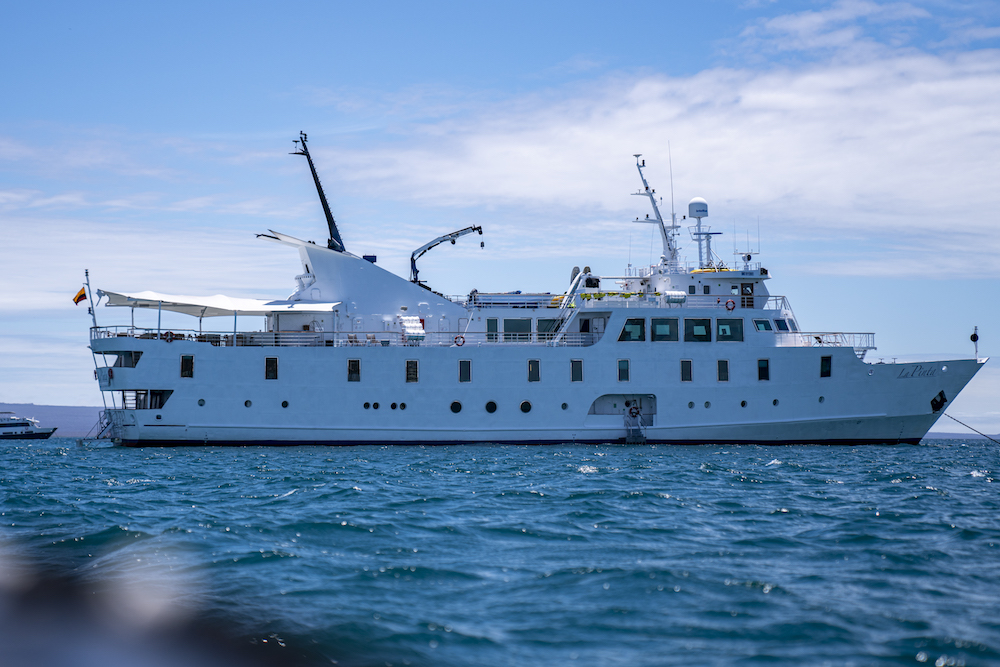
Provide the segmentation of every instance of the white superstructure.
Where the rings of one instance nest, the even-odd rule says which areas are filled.
[[[140,293],[97,292],[112,306],[176,311],[192,316],[192,326],[185,331],[95,325],[90,336],[100,387],[108,402],[106,433],[127,445],[220,444],[384,444],[622,442],[703,443],[874,443],[919,441],[986,360],[974,359],[902,364],[866,363],[866,352],[875,348],[873,333],[804,332],[786,298],[768,293],[769,273],[747,252],[731,267],[712,250],[707,202],[694,198],[689,205],[690,233],[699,246],[699,265],[687,268],[678,256],[679,220],[664,221],[637,154],[637,167],[654,214],[642,220],[658,227],[664,252],[657,263],[612,277],[574,268],[570,287],[563,293],[479,293],[447,298],[417,283],[405,279],[347,251],[329,209],[303,136],[300,153],[308,158],[332,234],[326,247],[275,232],[259,236],[298,251],[302,270],[288,299],[278,301]],[[205,332],[203,317],[224,324]],[[456,239],[464,230],[436,241]]]

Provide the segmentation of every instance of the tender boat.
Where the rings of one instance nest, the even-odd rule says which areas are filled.
[[[0,412],[0,439],[14,439],[18,440],[31,439],[48,439],[58,428],[39,428],[37,420],[23,417],[19,417],[13,412]]]
[[[446,297],[419,280],[416,259],[433,247],[483,230],[474,226],[438,238],[413,253],[409,280],[382,269],[373,257],[349,253],[329,207],[303,133],[295,153],[307,157],[331,235],[325,247],[270,230],[259,238],[297,251],[301,265],[292,295],[282,300],[97,291],[110,307],[180,312],[192,317],[186,330],[94,325],[89,338],[105,400],[104,433],[124,445],[555,443],[917,443],[986,361],[978,358],[912,363],[871,363],[866,357],[875,347],[874,333],[810,331],[797,319],[787,298],[769,292],[770,273],[748,249],[727,265],[713,249],[706,201],[694,198],[685,217],[664,220],[640,155],[634,156],[642,185],[636,194],[648,199],[652,212],[636,222],[655,226],[663,246],[657,263],[608,276],[573,267],[569,286],[562,294],[514,291]],[[698,264],[687,264],[679,254],[678,236],[684,222],[698,248]],[[223,323],[205,331],[204,319]]]

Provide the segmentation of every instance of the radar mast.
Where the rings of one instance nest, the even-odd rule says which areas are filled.
[[[328,248],[340,252],[346,252],[344,245],[327,200],[312,159],[307,147],[307,137],[306,133],[300,131],[300,139],[292,141],[298,146],[292,154],[297,155],[304,155],[307,159],[317,190],[327,222],[330,234],[328,242]]]

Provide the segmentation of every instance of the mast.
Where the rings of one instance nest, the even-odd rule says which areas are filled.
[[[345,252],[346,250],[333,216],[310,154],[307,147],[307,137],[306,133],[300,131],[300,140],[294,140],[295,145],[301,144],[301,147],[291,154],[304,155],[307,159],[317,190],[328,225],[330,236],[327,247],[339,252]]]
[[[678,227],[673,213],[670,227],[665,225],[656,202],[655,190],[651,189],[644,175],[645,161],[639,159],[642,154],[635,154],[637,168],[644,187],[643,191],[633,193],[634,195],[645,196],[649,198],[656,220],[646,220],[651,223],[655,222],[660,230],[663,247],[663,254],[664,260],[668,266],[675,267],[677,262],[678,250],[675,239],[675,234]],[[671,166],[671,189],[672,187],[672,164]]]

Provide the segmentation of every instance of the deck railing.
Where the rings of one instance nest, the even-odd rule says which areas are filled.
[[[776,337],[776,346],[781,347],[852,347],[859,358],[863,359],[868,350],[876,349],[874,333],[819,332],[777,332]]]
[[[127,338],[173,342],[193,342],[222,347],[369,347],[424,346],[447,347],[469,345],[505,345],[576,347],[589,346],[600,340],[602,333],[565,333],[557,337],[556,332],[539,333],[429,332],[419,335],[409,335],[399,332],[283,332],[202,332],[174,329],[169,331],[121,326],[91,328],[91,340]]]

